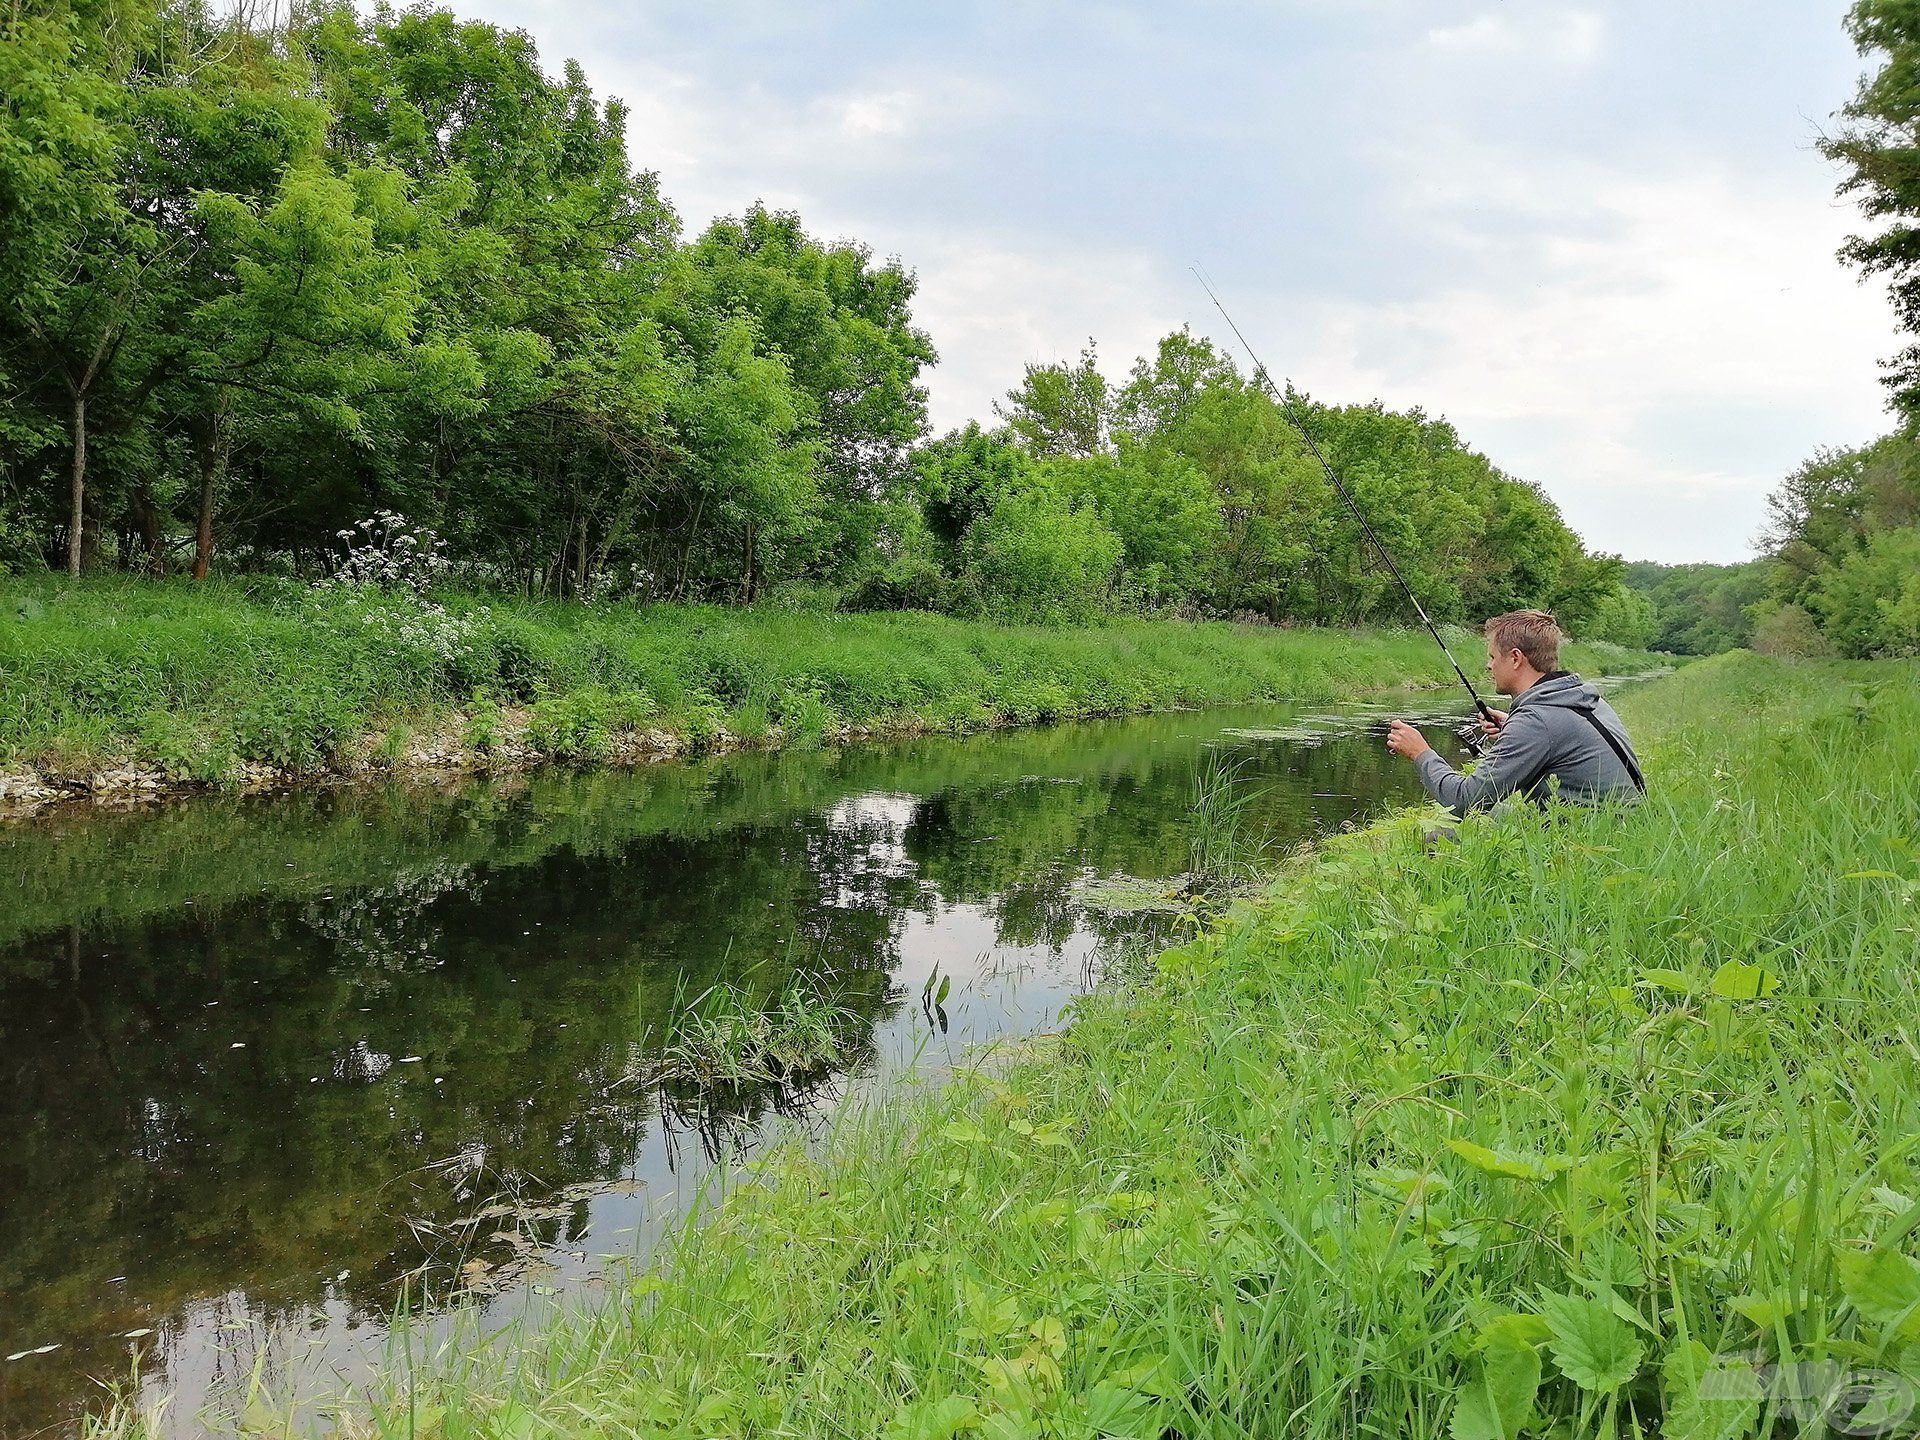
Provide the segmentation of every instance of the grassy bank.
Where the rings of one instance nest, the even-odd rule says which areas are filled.
[[[967,729],[1056,718],[1291,696],[1314,699],[1394,684],[1443,684],[1445,666],[1425,636],[1129,620],[1078,629],[1003,627],[914,613],[863,615],[692,607],[601,607],[450,596],[434,601],[276,582],[183,584],[104,579],[76,586],[51,580],[0,582],[0,770],[85,779],[121,765],[146,766],[173,780],[218,780],[257,766],[295,774],[418,764],[609,758],[641,752],[742,743],[813,742],[857,729]],[[1611,647],[1576,654],[1577,662],[1615,671],[1651,662]]]
[[[1909,665],[1798,667],[1732,654],[1626,697],[1656,793],[1639,812],[1542,823],[1523,814],[1477,822],[1430,856],[1411,820],[1337,844],[1282,877],[1262,904],[1078,1007],[1069,1031],[1033,1058],[851,1122],[826,1155],[778,1157],[686,1240],[670,1273],[645,1277],[512,1351],[428,1356],[370,1416],[385,1434],[496,1435],[1088,1436],[1749,1434],[1814,1398],[1782,1399],[1850,1373],[1897,1402],[1920,1357],[1920,1172],[1920,903],[1920,669]]]

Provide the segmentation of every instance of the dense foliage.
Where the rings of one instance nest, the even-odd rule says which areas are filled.
[[[1666,565],[1649,562],[1631,562],[1625,567],[1624,584],[1651,609],[1651,634],[1641,642],[1674,654],[1705,655],[1748,646],[1754,637],[1751,608],[1768,597],[1767,570],[1763,562],[1749,561],[1731,564],[1696,564]]]
[[[908,556],[905,566],[951,574],[960,603],[1026,615],[1042,602],[1069,614],[1116,603],[1178,606],[1320,625],[1404,621],[1407,607],[1281,406],[1205,339],[1181,329],[1133,364],[1125,385],[1109,386],[1090,347],[1076,362],[1032,366],[998,409],[1005,428],[993,434],[974,425],[923,446],[914,457],[922,489],[928,553]],[[1548,605],[1581,632],[1612,640],[1623,600],[1617,558],[1589,556],[1540,489],[1508,476],[1464,444],[1446,421],[1372,406],[1327,406],[1296,395],[1289,404],[1339,470],[1431,612],[1458,620],[1530,604]]]
[[[362,12],[329,0],[265,25],[248,9],[218,17],[199,0],[89,0],[12,9],[0,24],[0,568],[271,569],[313,577],[339,564],[341,534],[380,511],[432,528],[467,585],[552,595],[752,601],[775,585],[829,586],[854,608],[935,607],[1007,618],[1068,620],[1127,606],[1316,623],[1402,619],[1403,607],[1278,408],[1207,341],[1177,332],[1114,386],[1089,350],[1076,362],[1031,367],[990,432],[976,426],[928,443],[923,377],[935,351],[911,318],[914,276],[856,243],[813,238],[797,216],[754,206],[688,237],[649,172],[632,167],[621,103],[595,99],[576,65],[549,76],[528,37],[429,8]],[[1299,402],[1437,615],[1461,619],[1523,603],[1553,606],[1578,630],[1632,632],[1612,559],[1589,557],[1540,490],[1502,474],[1440,420]]]
[[[1920,435],[1905,429],[1861,448],[1821,452],[1787,479],[1771,500],[1772,608],[1761,613],[1762,639],[1770,634],[1779,648],[1826,648],[1849,657],[1920,655]]]
[[[642,568],[657,592],[753,595],[765,576],[803,569],[899,474],[925,419],[917,375],[933,353],[907,316],[913,278],[854,244],[820,244],[791,216],[755,207],[687,242],[651,176],[630,166],[622,105],[595,101],[576,65],[548,77],[528,37],[425,8],[361,16],[348,5],[321,5],[274,29],[215,17],[189,0],[108,0],[92,6],[16,9],[3,21],[6,101],[0,112],[0,432],[13,552],[58,548],[77,570],[112,536],[122,564],[162,568],[190,522],[198,575],[219,543],[312,563],[344,525],[384,507],[439,526],[459,557],[545,593],[573,593],[622,566]]]
[[[1283,878],[1260,907],[1075,1006],[1073,1026],[1048,1048],[850,1125],[840,1144],[765,1157],[727,1205],[688,1231],[669,1268],[643,1275],[513,1348],[454,1344],[393,1377],[368,1429],[458,1436],[625,1431],[796,1435],[1355,1435],[1768,1435],[1820,1428],[1898,1434],[1913,1413],[1920,1076],[1907,1038],[1920,1018],[1911,960],[1916,861],[1909,826],[1920,801],[1920,678],[1912,665],[1790,667],[1747,654],[1707,661],[1622,701],[1648,756],[1655,795],[1636,812],[1477,818],[1435,854],[1414,818],[1323,853]]]

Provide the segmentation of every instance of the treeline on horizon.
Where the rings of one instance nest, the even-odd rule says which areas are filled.
[[[997,409],[1001,423],[929,439],[923,377],[936,352],[911,315],[915,276],[857,243],[811,236],[796,215],[755,207],[687,236],[651,174],[630,162],[623,105],[594,98],[577,64],[549,77],[529,37],[433,10],[314,5],[273,26],[177,0],[80,0],[8,11],[0,30],[0,569],[327,573],[358,523],[383,512],[437,533],[458,583],[535,595],[746,602],[797,590],[849,608],[921,607],[1019,620],[1065,620],[1121,609],[1313,623],[1405,623],[1403,606],[1278,407],[1210,342],[1181,330],[1111,384],[1093,356],[1030,368]],[[1300,398],[1301,408],[1437,618],[1465,619],[1520,605],[1547,605],[1588,639],[1645,626],[1615,557],[1589,555],[1540,489],[1501,472],[1442,420]]]
[[[1787,478],[1769,500],[1770,517],[1759,558],[1736,565],[1627,565],[1625,582],[1653,606],[1652,632],[1635,641],[1676,653],[1706,654],[1745,646],[1784,656],[1900,657],[1920,654],[1920,432],[1905,427],[1866,446],[1822,451]]]

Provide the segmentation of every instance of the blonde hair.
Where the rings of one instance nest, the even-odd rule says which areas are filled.
[[[1553,616],[1546,611],[1529,609],[1511,612],[1486,620],[1482,631],[1500,651],[1519,650],[1533,669],[1543,674],[1551,674],[1559,668],[1559,646],[1564,636]]]

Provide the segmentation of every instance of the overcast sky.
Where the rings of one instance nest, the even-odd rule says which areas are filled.
[[[1833,254],[1856,220],[1812,144],[1862,70],[1841,30],[1844,0],[1281,0],[1272,3],[998,4],[671,0],[449,0],[459,12],[529,30],[551,71],[577,57],[598,89],[630,104],[635,164],[655,170],[690,230],[758,199],[799,210],[816,234],[856,237],[918,272],[917,313],[943,357],[928,379],[936,429],[983,417],[1028,362],[1069,357],[1093,336],[1112,378],[1181,323],[1230,340],[1188,271],[1203,266],[1266,361],[1320,399],[1425,406],[1503,467],[1544,487],[1591,546],[1664,561],[1743,559],[1762,521],[1768,489],[1818,446],[1861,443],[1887,427],[1876,362],[1897,345],[1883,292],[1858,285]]]

